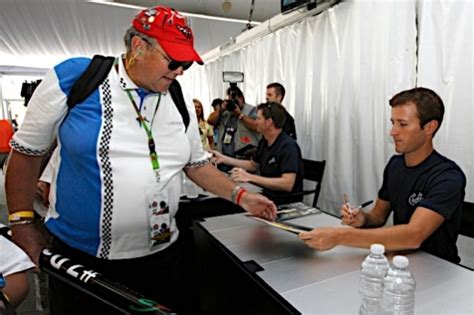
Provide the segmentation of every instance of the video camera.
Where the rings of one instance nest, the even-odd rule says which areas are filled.
[[[223,74],[223,82],[229,82],[230,86],[230,94],[229,92],[230,99],[226,100],[226,110],[230,111],[234,111],[234,109],[238,106],[237,99],[237,83],[244,82],[244,73],[240,72],[228,71],[224,71]]]

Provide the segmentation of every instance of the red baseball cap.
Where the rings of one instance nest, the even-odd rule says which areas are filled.
[[[190,61],[194,61],[202,65],[203,61],[193,47],[194,39],[192,31],[187,25],[185,17],[173,9],[161,6],[156,7],[143,10],[137,14],[132,23],[134,28],[140,32],[156,39],[165,52],[174,60],[183,62]]]

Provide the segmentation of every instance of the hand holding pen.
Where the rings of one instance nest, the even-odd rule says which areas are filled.
[[[374,201],[372,200],[363,203],[356,207],[352,207],[348,201],[348,199],[346,195],[347,202],[344,203],[341,208],[341,214],[342,224],[349,225],[355,227],[361,227],[363,224],[365,220],[365,213],[361,210],[365,207],[369,205]]]
[[[344,200],[344,204],[348,210],[350,220],[353,220],[353,214],[352,209],[350,204],[349,199],[347,194],[344,194],[343,196]]]

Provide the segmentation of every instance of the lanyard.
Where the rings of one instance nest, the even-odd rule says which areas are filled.
[[[129,90],[125,90],[128,96],[132,105],[136,112],[138,121],[145,131],[148,139],[148,145],[150,158],[153,170],[154,170],[157,182],[161,181],[160,180],[160,168],[158,156],[156,152],[155,143],[151,129],[161,98],[161,92],[159,95],[154,114],[149,126],[148,123],[140,112],[138,107]]]

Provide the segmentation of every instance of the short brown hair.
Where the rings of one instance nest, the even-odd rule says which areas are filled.
[[[445,110],[443,102],[439,95],[438,95],[433,91],[427,88],[419,87],[412,89],[400,92],[391,98],[389,102],[391,107],[395,107],[409,103],[414,103],[417,109],[418,117],[420,120],[420,127],[423,128],[425,124],[433,120],[438,121],[438,127],[432,136],[434,136],[439,129],[443,120]]]
[[[274,88],[277,94],[282,96],[281,97],[282,101],[283,101],[286,92],[284,86],[281,84],[277,82],[272,83],[268,84],[266,88],[268,89],[270,88]]]
[[[273,121],[275,126],[276,127],[281,129],[285,123],[286,121],[287,114],[285,109],[281,104],[274,102],[266,102],[268,103],[263,103],[259,105],[258,104],[257,110],[261,110],[262,112],[262,116],[266,119],[272,118]]]

